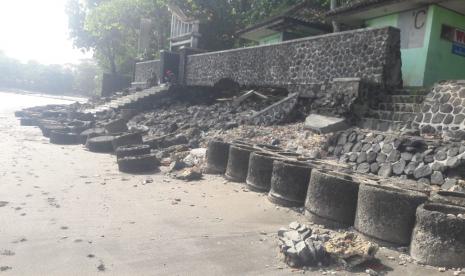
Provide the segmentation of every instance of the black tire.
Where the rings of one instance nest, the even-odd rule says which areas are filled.
[[[54,144],[65,145],[73,145],[80,144],[80,142],[79,135],[74,133],[57,131],[53,130],[55,131],[51,131],[50,136],[50,143]]]
[[[105,136],[105,132],[106,133],[104,128],[91,128],[93,129],[88,129],[80,133],[80,137],[81,141],[82,144],[86,144],[87,140],[88,139],[101,136]]]
[[[105,153],[109,153],[113,152],[113,148],[112,141],[114,140],[114,136],[98,136],[100,137],[96,137],[88,139],[87,138],[86,147],[92,152]]]
[[[15,111],[14,113],[15,117],[19,118],[24,117],[26,117],[26,112],[22,110],[18,111]]]
[[[108,133],[114,134],[117,133],[123,133],[128,131],[127,124],[127,123],[125,120],[121,119],[116,119],[118,120],[109,121],[111,122],[107,123],[104,127]]]
[[[112,143],[113,145],[114,150],[122,146],[133,145],[143,144],[142,135],[139,133],[126,133],[121,135],[115,137],[115,138]]]
[[[51,132],[54,131],[66,132],[70,130],[65,126],[60,124],[44,124],[39,126],[41,130],[44,137],[49,138],[50,138]]]
[[[160,162],[159,161],[154,154],[146,154],[148,155],[132,156],[121,158],[117,160],[119,171],[127,173],[144,173],[153,172],[157,170],[159,166]]]
[[[89,122],[81,121],[74,121],[72,122],[67,124],[67,125],[71,132],[78,134],[82,133],[82,132],[91,128],[93,123],[94,122],[87,121]]]
[[[20,119],[20,125],[23,126],[38,126],[38,120],[35,118],[23,117],[21,118]]]
[[[116,155],[118,159],[131,156],[137,156],[150,154],[151,150],[150,146],[148,145],[129,145],[125,146],[117,147],[116,151]]]

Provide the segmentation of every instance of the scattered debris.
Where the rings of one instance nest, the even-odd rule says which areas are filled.
[[[350,268],[361,264],[367,261],[374,259],[375,255],[379,249],[377,245],[371,242],[366,241],[357,235],[353,233],[349,232],[338,234],[333,238],[328,241],[325,245],[325,249],[331,256],[334,259],[345,266]]]
[[[314,231],[307,226],[297,222],[293,222],[289,225],[289,229],[283,228],[278,231],[280,250],[284,254],[286,263],[291,267],[304,267],[327,266],[333,263],[341,265],[347,268],[352,268],[373,259],[378,250],[378,246],[370,242],[364,240],[354,233],[348,232],[337,233],[332,236],[326,233],[319,233],[319,231]],[[373,276],[378,274],[369,274]]]

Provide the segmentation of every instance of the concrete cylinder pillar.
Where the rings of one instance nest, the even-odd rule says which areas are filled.
[[[311,173],[311,167],[308,163],[299,162],[276,160],[273,164],[273,169],[271,183],[271,189],[267,198],[272,202],[279,205],[287,207],[298,207],[304,205],[306,195]]]
[[[306,198],[305,211],[306,216],[315,223],[324,225],[328,227],[339,228],[353,226],[354,222],[357,205],[359,186],[359,182],[351,176],[342,174],[336,172],[319,170],[313,169]]]

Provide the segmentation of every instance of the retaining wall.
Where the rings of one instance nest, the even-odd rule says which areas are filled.
[[[150,60],[152,61],[148,61],[136,63],[135,68],[135,73],[134,82],[137,83],[149,83],[151,78],[155,75],[158,81],[160,79],[161,75],[161,65],[160,60]]]
[[[417,114],[414,126],[420,128],[422,132],[427,134],[442,133],[450,137],[457,138],[461,140],[465,139],[465,80],[457,81],[444,81],[436,84],[423,103],[421,112]]]
[[[186,61],[184,81],[187,86],[211,86],[223,79],[230,79],[244,86],[270,86],[288,88],[290,93],[304,93],[309,89],[314,89],[315,84],[330,82],[333,78],[360,78],[365,81],[391,87],[398,87],[402,86],[401,69],[400,42],[400,33],[398,29],[389,27],[385,28],[364,29],[312,37],[271,45],[229,50],[188,56]]]

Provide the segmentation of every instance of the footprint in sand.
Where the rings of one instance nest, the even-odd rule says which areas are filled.
[[[106,268],[103,262],[101,262],[99,266],[97,268],[99,272],[103,272],[107,269]]]
[[[20,240],[16,240],[11,243],[15,244],[25,242],[28,240],[25,238],[21,238]]]
[[[4,251],[0,251],[0,255],[5,256],[14,256],[15,254],[13,251],[9,250],[2,250]]]
[[[1,266],[0,268],[0,272],[4,272],[5,271],[13,269],[11,268],[13,267],[5,266]]]
[[[0,207],[6,207],[4,206],[8,205],[9,202],[4,201],[0,201]]]

